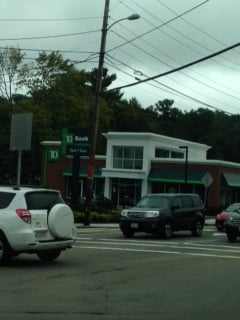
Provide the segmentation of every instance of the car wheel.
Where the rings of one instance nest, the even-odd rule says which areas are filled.
[[[54,261],[57,257],[58,258],[61,252],[61,250],[57,249],[55,250],[51,250],[41,251],[37,252],[38,257],[43,261],[46,262]]]
[[[0,265],[3,265],[7,263],[11,260],[11,251],[8,243],[4,235],[0,235]]]
[[[161,229],[160,235],[165,239],[170,239],[172,236],[173,231],[172,228],[172,223],[170,221],[166,221],[163,225]]]
[[[192,230],[192,235],[194,236],[198,236],[198,237],[202,235],[203,226],[201,221],[199,220],[197,220],[194,225],[193,229]]]
[[[237,235],[234,233],[227,233],[227,237],[230,242],[235,242],[237,238]]]
[[[130,229],[126,229],[122,230],[123,235],[127,238],[132,238],[134,234],[134,231]]]

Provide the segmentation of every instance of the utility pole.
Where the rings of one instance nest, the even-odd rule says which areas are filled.
[[[90,225],[90,220],[91,204],[93,193],[93,185],[94,179],[95,163],[96,147],[98,131],[99,117],[100,108],[99,104],[101,95],[102,87],[102,80],[104,60],[105,51],[108,20],[109,10],[109,6],[110,0],[105,0],[105,6],[103,19],[101,40],[99,58],[97,74],[96,86],[94,107],[92,117],[91,140],[90,148],[89,153],[89,158],[87,174],[87,190],[85,208],[85,214],[84,225]]]

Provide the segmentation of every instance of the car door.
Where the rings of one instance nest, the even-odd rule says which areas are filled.
[[[193,222],[193,218],[195,213],[195,208],[193,200],[191,196],[185,195],[181,197],[182,203],[182,214],[183,218],[182,225],[182,229],[187,229],[191,228]]]
[[[176,196],[173,200],[171,204],[172,209],[172,213],[174,228],[175,230],[182,229],[183,224],[185,219],[184,214],[182,201],[180,196]]]

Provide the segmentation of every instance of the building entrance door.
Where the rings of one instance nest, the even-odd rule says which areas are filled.
[[[116,179],[116,178],[112,180],[112,200],[115,202],[116,206],[125,207],[130,207],[134,206],[141,196],[141,180],[135,179]]]

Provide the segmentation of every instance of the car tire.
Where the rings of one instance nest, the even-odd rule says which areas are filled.
[[[162,238],[166,239],[170,239],[172,237],[173,231],[172,225],[171,221],[166,221],[161,228],[160,235]]]
[[[192,231],[192,235],[198,237],[202,236],[203,226],[202,222],[201,220],[197,220],[194,224]]]
[[[130,229],[126,229],[122,230],[123,235],[127,238],[132,238],[134,234],[134,231]]]
[[[11,254],[11,250],[9,245],[8,242],[3,234],[0,234],[0,265],[4,265],[10,262],[12,256]]]
[[[49,262],[53,261],[58,258],[61,252],[61,250],[57,249],[53,250],[51,250],[41,251],[37,252],[38,257],[44,262]]]
[[[237,238],[237,235],[234,233],[227,233],[227,237],[230,242],[235,242]]]
[[[53,206],[48,215],[48,222],[49,230],[53,237],[61,239],[70,238],[72,237],[73,228],[74,224],[74,218],[73,213],[71,209],[68,205],[60,203]]]

